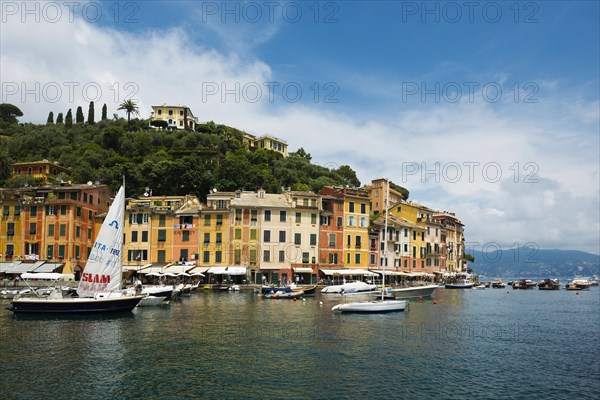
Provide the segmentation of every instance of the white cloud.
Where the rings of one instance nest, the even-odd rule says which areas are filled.
[[[148,117],[151,105],[166,103],[189,105],[200,120],[212,120],[256,133],[268,133],[287,139],[291,150],[303,147],[312,154],[315,162],[329,166],[348,164],[355,167],[363,183],[375,177],[387,177],[411,190],[411,197],[435,208],[454,211],[466,223],[468,241],[512,243],[536,242],[541,246],[599,251],[598,101],[585,101],[583,96],[566,97],[568,93],[542,98],[538,104],[495,104],[483,102],[417,104],[388,102],[377,115],[370,106],[368,116],[345,104],[342,97],[337,105],[286,103],[279,93],[271,104],[264,83],[278,79],[277,73],[265,62],[234,51],[227,53],[206,47],[180,29],[126,33],[76,20],[72,24],[66,20],[56,23],[22,24],[10,19],[2,28],[0,72],[3,89],[1,100],[18,105],[25,114],[24,121],[44,122],[49,111],[64,112],[80,105],[86,110],[87,104],[82,93],[83,85],[93,83],[102,89],[102,98],[96,99],[97,115],[101,104],[106,102],[111,115],[129,93],[138,99],[143,117]],[[234,94],[203,96],[208,85],[216,84],[219,90],[241,88],[254,82],[264,89],[259,101],[252,103],[238,91],[238,99]],[[40,93],[39,102],[29,93],[22,103],[22,83],[29,89],[49,87],[53,81],[62,89],[62,96],[52,103],[47,93]],[[73,100],[68,97],[68,82],[77,82]],[[276,31],[266,31],[259,41],[267,40]],[[14,90],[13,82],[20,89],[12,96],[5,89]],[[558,77],[550,82],[559,87],[562,81]],[[498,72],[498,79],[508,77],[506,73]]]

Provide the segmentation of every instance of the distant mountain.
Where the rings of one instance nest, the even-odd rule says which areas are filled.
[[[564,278],[600,276],[600,256],[580,251],[548,249],[547,250],[522,247],[513,249],[485,252],[475,250],[472,253],[475,258],[475,263],[469,263],[469,268],[473,269],[475,274],[489,278],[498,277],[546,278],[551,277]]]

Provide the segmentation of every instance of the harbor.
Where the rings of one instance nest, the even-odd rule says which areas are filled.
[[[450,398],[529,397],[534,381],[537,398],[593,398],[598,392],[600,379],[596,355],[600,350],[597,314],[600,303],[599,288],[593,287],[579,295],[563,289],[542,295],[536,291],[493,290],[436,290],[431,299],[413,300],[406,312],[393,314],[349,315],[332,312],[331,308],[342,301],[344,296],[317,293],[303,301],[269,301],[249,290],[231,291],[199,290],[191,296],[171,301],[167,307],[136,308],[132,312],[114,316],[103,315],[51,316],[15,315],[4,310],[9,300],[1,300],[0,343],[2,377],[0,389],[5,399],[30,398],[31,391],[23,391],[23,376],[35,376],[40,392],[50,398],[239,398],[385,398]]]

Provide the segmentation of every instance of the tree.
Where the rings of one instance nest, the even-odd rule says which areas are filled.
[[[464,259],[469,262],[474,262],[475,260],[474,256],[470,254],[466,253],[464,255]]]
[[[356,173],[350,166],[346,165],[342,165],[336,170],[335,170],[345,182],[346,184],[351,186],[354,187],[359,187],[360,185],[360,180],[357,178]]]
[[[65,126],[68,128],[72,127],[73,122],[72,113],[71,109],[69,109],[66,115],[65,120]]]
[[[139,109],[137,105],[133,100],[129,99],[120,104],[120,105],[117,110],[123,110],[127,113],[128,119],[128,127],[130,131],[131,129],[131,114],[139,115]]]
[[[63,113],[59,113],[57,117],[56,124],[63,124]]]
[[[0,149],[0,182],[10,177],[12,168],[12,161],[9,154],[7,147],[3,145]]]
[[[290,154],[290,156],[294,156],[292,155],[298,156],[304,158],[309,161],[311,161],[312,158],[310,153],[308,153],[301,147],[295,152]]]
[[[6,103],[2,103],[0,106],[0,119],[9,123],[18,123],[17,117],[23,116],[22,111],[16,106],[12,104]]]
[[[76,122],[77,124],[81,124],[84,123],[84,117],[83,113],[82,108],[81,106],[78,106],[76,112]]]
[[[52,111],[50,111],[47,120],[47,124],[53,124],[54,122],[54,115]]]
[[[91,100],[89,104],[88,115],[88,124],[93,124],[95,123],[95,119],[94,114],[95,113],[94,108],[94,102],[92,101]]]
[[[101,118],[102,120],[106,120],[107,118],[107,107],[105,102],[102,108],[102,114]]]

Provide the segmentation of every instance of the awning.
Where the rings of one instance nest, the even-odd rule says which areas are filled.
[[[228,267],[227,268],[227,274],[230,275],[246,275],[246,267],[234,266],[230,266]]]
[[[146,264],[142,266],[137,264],[135,265],[130,265],[132,264],[127,265],[123,265],[122,270],[125,271],[132,271],[137,272],[144,273],[143,270],[151,267],[152,266],[151,262],[150,264]]]
[[[38,261],[33,263],[25,262],[14,263],[12,268],[6,271],[6,273],[17,274],[21,274],[25,272],[29,272],[33,271],[40,266],[46,262],[44,261]]]
[[[293,269],[295,273],[312,273],[313,271],[313,269],[312,268],[300,267],[294,267]]]
[[[72,274],[50,273],[23,273],[22,275],[21,273],[21,278],[26,279],[45,279],[49,280],[68,279],[74,279],[74,275]]]
[[[0,273],[5,273],[8,269],[12,268],[13,264],[13,262],[0,262]]]
[[[259,270],[288,270],[291,268],[284,266],[261,266],[260,265]]]
[[[34,272],[37,273],[51,273],[60,268],[65,264],[63,263],[50,263],[46,262],[35,270]]]
[[[337,276],[335,275],[346,276],[358,275],[367,276],[372,276],[376,275],[376,274],[370,271],[362,269],[320,269],[321,272],[326,275]]]
[[[148,274],[146,275],[155,274],[162,274],[163,270],[163,267],[156,267],[152,266],[154,267],[147,268],[139,272],[142,274]]]
[[[184,273],[193,268],[195,267],[192,265],[182,265],[178,264],[176,265],[172,265],[168,266],[163,269],[163,272],[168,272],[178,274]]]
[[[386,270],[385,273],[386,276],[403,276],[404,273],[399,271],[396,271]],[[372,270],[370,271],[375,272],[382,275],[384,274],[384,271],[381,269],[377,269],[379,270]]]
[[[195,276],[204,276],[204,274],[203,273],[207,271],[209,268],[210,267],[195,267],[188,271],[189,274]]]
[[[212,267],[207,270],[207,273],[212,274],[223,275],[227,274],[226,269],[228,268],[226,267]]]

